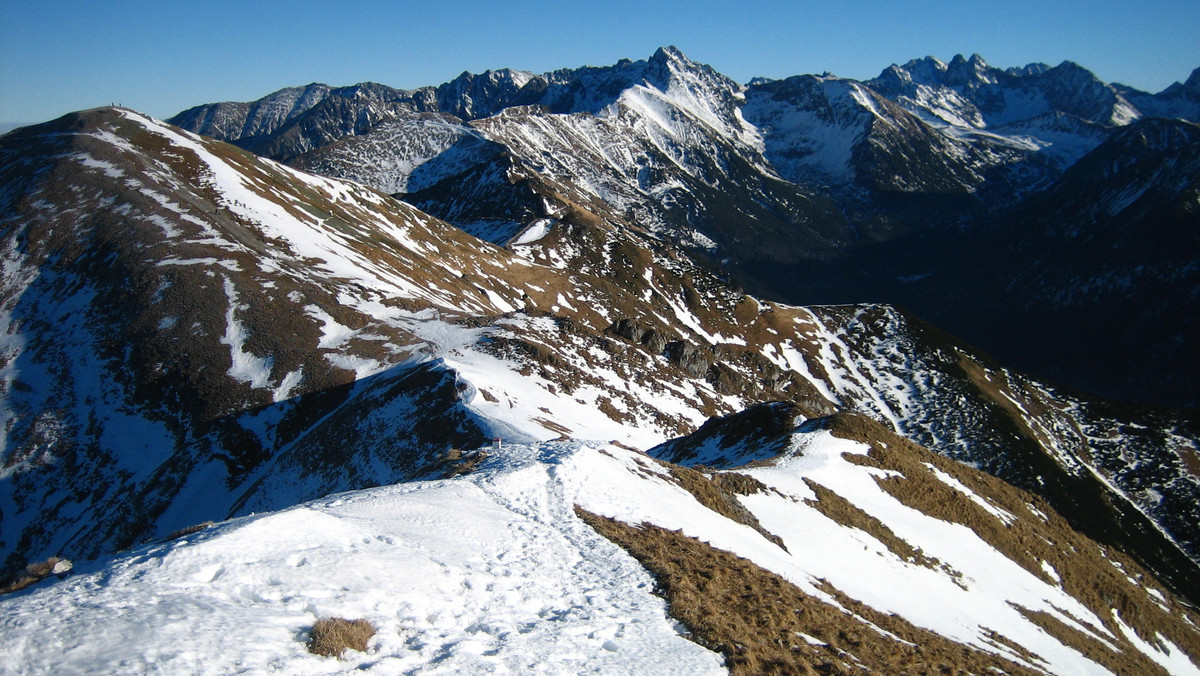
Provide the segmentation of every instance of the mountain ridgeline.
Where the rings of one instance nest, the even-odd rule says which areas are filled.
[[[1118,401],[1176,407],[1200,407],[1195,264],[1200,255],[1197,222],[1196,124],[1200,121],[1200,72],[1156,95],[1101,81],[1075,62],[1004,69],[989,66],[977,55],[945,62],[929,57],[891,66],[869,82],[813,74],[741,85],[667,47],[646,60],[538,74],[507,70],[463,75],[444,85],[405,92],[370,83],[337,89],[319,85],[282,90],[255,102],[210,104],[184,111],[170,122],[297,167],[366,183],[502,245],[523,223],[549,216],[515,177],[527,172],[553,177],[604,202],[657,236],[702,253],[751,293],[795,304],[885,302],[902,305],[1018,367]]]
[[[652,674],[676,651],[698,670],[914,673],[948,668],[1015,673],[1187,673],[1200,656],[1200,421],[1192,411],[1115,402],[1196,404],[1200,173],[1200,74],[1155,95],[1101,82],[1075,63],[996,70],[977,57],[910,61],[864,83],[815,74],[741,85],[667,47],[647,59],[544,74],[496,70],[409,92],[374,84],[292,87],[254,102],[201,105],[164,123],[123,107],[86,110],[0,136],[0,579],[51,555],[90,560],[74,578],[0,598],[1,656],[32,671],[167,668],[233,671],[268,662],[283,671],[310,670],[296,641],[308,616],[357,608],[382,629],[369,652],[401,671],[531,669],[531,660],[578,660],[562,668]],[[194,650],[157,651],[127,639],[109,656],[85,641],[153,625],[182,642],[180,612],[202,628],[247,621],[263,642],[197,667]],[[468,554],[444,534],[460,527],[480,545]],[[45,650],[36,635],[70,636],[70,650]],[[401,573],[353,580],[357,564]],[[950,618],[930,597],[963,610]]]

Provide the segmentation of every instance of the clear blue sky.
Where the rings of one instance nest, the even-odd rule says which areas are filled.
[[[317,81],[340,86],[371,80],[403,89],[440,84],[463,72],[509,67],[541,72],[559,68],[611,64],[621,58],[643,59],[667,44],[737,80],[825,72],[860,79],[872,78],[888,65],[931,54],[946,61],[956,54],[980,53],[990,64],[1002,67],[1073,59],[1102,78],[1157,92],[1200,66],[1200,0],[945,2],[887,2],[844,1],[800,2],[611,0],[607,2],[383,1],[290,0],[132,1],[0,0],[0,122],[39,122],[76,110],[117,102],[164,119],[195,104],[225,100],[251,100],[281,88]]]

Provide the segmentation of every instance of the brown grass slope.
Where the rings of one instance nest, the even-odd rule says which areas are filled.
[[[949,641],[894,616],[883,615],[843,597],[839,600],[856,614],[848,614],[807,594],[780,577],[748,561],[684,535],[649,524],[633,526],[576,508],[576,513],[602,535],[627,550],[656,578],[657,592],[667,601],[669,614],[686,626],[693,641],[723,654],[732,674],[825,674],[876,673],[880,674],[985,673],[994,667],[1011,674],[1037,674],[1017,664]],[[886,637],[866,621],[899,637],[900,641]],[[817,640],[809,642],[802,634]]]
[[[872,448],[867,456],[847,456],[855,461],[899,474],[876,480],[881,487],[904,504],[939,519],[965,525],[994,548],[1046,582],[1056,583],[1041,565],[1044,560],[1058,573],[1060,586],[1101,618],[1121,649],[1119,653],[1047,616],[1039,619],[1045,631],[1113,671],[1123,674],[1151,673],[1148,666],[1113,619],[1113,611],[1145,641],[1156,645],[1160,634],[1185,651],[1194,663],[1200,663],[1200,615],[1173,595],[1137,562],[1117,550],[1099,544],[1077,531],[1043,499],[962,464],[933,453],[893,433],[874,420],[858,414],[840,413],[823,420],[832,435],[865,443]],[[1014,517],[1006,523],[957,490],[951,489],[931,471],[931,466],[953,477],[978,496]]]
[[[1166,640],[1200,664],[1200,616],[1127,555],[1081,535],[1043,499],[968,466],[936,454],[896,434],[873,419],[857,413],[840,413],[806,422],[800,434],[826,430],[837,437],[867,444],[868,454],[844,456],[852,463],[889,471],[875,479],[881,488],[905,505],[937,519],[966,526],[996,550],[1048,584],[1057,585],[1092,611],[1104,626],[1091,629],[1114,637],[1111,646],[1045,613],[1017,609],[1052,637],[1115,673],[1133,675],[1166,673],[1127,638],[1113,613],[1144,642],[1163,647]],[[865,668],[871,673],[980,673],[981,663],[1012,673],[1026,673],[991,656],[907,625],[902,618],[879,619],[873,611],[831,589],[841,604],[919,648],[862,629],[862,625],[746,561],[697,541],[648,524],[633,526],[594,515],[581,514],[597,531],[625,548],[654,574],[674,616],[686,625],[699,643],[723,652],[736,673],[847,673]],[[827,487],[805,479],[816,497],[803,502],[841,525],[868,533],[901,559],[944,572],[961,586],[971,584],[960,573],[897,536],[887,525]],[[772,490],[760,481],[728,469],[705,478],[709,493],[719,488],[724,498]],[[998,632],[989,639],[1037,664],[1040,659]],[[857,643],[835,640],[847,628],[838,622],[858,626]],[[936,473],[947,474],[992,508],[987,509]],[[721,501],[696,489],[697,500],[716,510]],[[829,645],[813,645],[795,636],[800,631]],[[774,443],[776,435],[763,429],[764,443]],[[672,451],[686,451],[686,444],[677,444]],[[771,465],[757,460],[751,466]]]

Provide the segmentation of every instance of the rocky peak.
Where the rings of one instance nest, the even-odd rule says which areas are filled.
[[[885,70],[873,81],[885,86],[904,88],[914,85],[962,87],[996,83],[996,69],[989,66],[979,54],[973,54],[969,59],[958,53],[948,64],[932,56],[911,60],[900,66],[894,64]]]
[[[645,83],[664,92],[671,90],[688,89],[702,96],[724,98],[730,93],[740,91],[741,86],[713,69],[708,65],[696,63],[688,58],[675,46],[666,46],[658,49],[646,62]]]
[[[1183,83],[1176,82],[1169,86],[1156,96],[1158,98],[1183,98],[1196,101],[1200,101],[1200,68],[1196,68]]]
[[[1126,124],[1141,115],[1116,90],[1099,79],[1092,72],[1072,61],[1065,61],[1040,76],[1037,81],[1039,88],[1052,108],[1095,122],[1110,125]]]
[[[1200,68],[1196,68],[1185,82],[1183,86],[1186,89],[1195,92],[1200,92]]]
[[[653,64],[669,64],[673,63],[684,64],[693,64],[677,47],[670,45],[659,47],[650,58],[649,62]]]
[[[368,81],[331,90],[328,94],[351,98],[370,98],[380,100],[392,100],[400,98],[405,98],[412,93],[400,90],[378,83]]]
[[[489,70],[477,75],[465,71],[455,79],[436,88],[436,96],[441,111],[453,114],[464,119],[475,119],[492,115],[508,106],[522,88],[534,78],[532,73],[508,69],[501,69],[495,71]]]
[[[947,66],[945,73],[945,83],[952,86],[977,86],[983,84],[993,84],[997,81],[993,70],[983,59],[979,54],[973,54],[968,60],[960,54],[955,56]]]
[[[1017,77],[1032,77],[1040,75],[1051,69],[1050,65],[1039,62],[1035,62],[1022,67],[1012,67],[1005,70],[1007,74]]]
[[[1057,81],[1075,84],[1079,86],[1089,86],[1095,83],[1103,84],[1094,74],[1074,61],[1066,60],[1045,72],[1047,78]]]
[[[281,89],[253,102],[221,102],[196,106],[180,113],[168,121],[172,123],[200,134],[221,140],[233,141],[239,138],[269,134],[296,117],[300,116],[325,99],[333,88],[323,83],[311,83],[301,87],[292,87]]]
[[[945,63],[933,56],[927,56],[921,59],[913,59],[901,66],[893,65],[884,72],[893,71],[898,74],[903,74],[906,80],[914,83],[932,85],[941,83],[947,68]]]

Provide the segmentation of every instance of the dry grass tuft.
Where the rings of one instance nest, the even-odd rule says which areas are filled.
[[[717,488],[727,493],[742,495],[750,495],[769,492],[768,487],[760,481],[748,475],[735,472],[712,473],[710,480]]]
[[[163,538],[163,541],[171,541],[206,529],[214,525],[214,521],[205,521],[180,529],[169,534]]]
[[[806,478],[804,481],[817,496],[817,500],[805,500],[807,504],[839,524],[855,528],[870,535],[882,543],[890,551],[900,559],[936,570],[945,566],[937,559],[926,556],[923,552],[899,537],[882,522],[863,511],[840,495],[824,486]]]
[[[69,560],[58,557],[51,557],[43,561],[30,564],[20,573],[8,580],[0,581],[0,595],[8,594],[28,587],[52,575],[64,575],[72,569],[72,564]]]
[[[348,649],[365,652],[368,640],[376,634],[376,628],[372,623],[364,619],[349,620],[338,617],[319,619],[313,626],[307,646],[309,652],[317,655],[341,658],[344,651]]]
[[[439,459],[434,463],[431,469],[442,478],[450,478],[474,472],[482,462],[488,458],[489,454],[484,449],[478,449],[471,451],[466,451],[456,448],[451,448]]]

